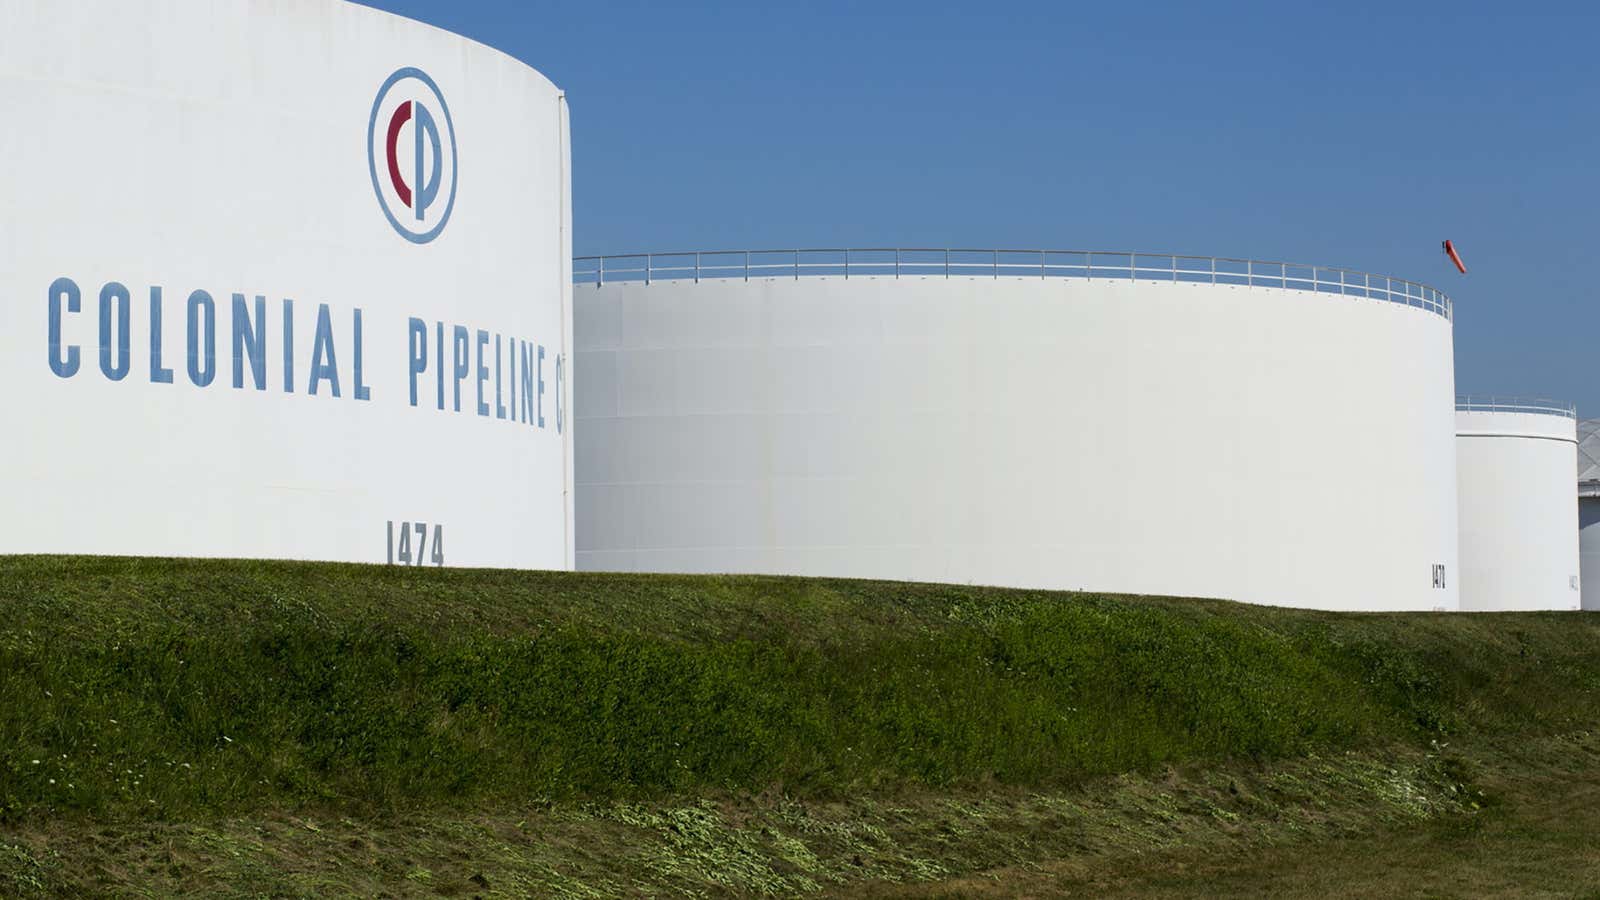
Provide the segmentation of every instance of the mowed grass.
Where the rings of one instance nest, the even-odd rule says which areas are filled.
[[[38,820],[0,832],[0,896],[391,897],[630,897],[831,895],[839,897],[1184,896],[1405,897],[1431,881],[1425,896],[1584,896],[1600,889],[1600,849],[1593,847],[1597,739],[1528,741],[1474,763],[1439,752],[1398,749],[1258,764],[1237,764],[1109,778],[1061,791],[1027,791],[986,786],[827,801],[802,801],[770,795],[677,801],[538,804],[495,810],[434,809],[374,818],[273,812],[179,822]],[[1498,778],[1501,768],[1513,769],[1514,782]]]
[[[0,557],[0,824],[63,817],[168,821],[310,808],[376,817],[422,810],[765,793],[806,801],[941,790],[1068,788],[1099,776],[1195,764],[1268,761],[1350,749],[1575,732],[1600,721],[1600,617],[1580,615],[1338,615],[1198,601],[870,582],[748,577],[679,577],[418,569],[269,562]]]
[[[1600,898],[1600,846],[1594,841],[1600,821],[1600,734],[1564,739],[1536,739],[1474,745],[1466,758],[1445,752],[1442,768],[1469,781],[1452,786],[1420,777],[1378,788],[1346,759],[1338,761],[1339,785],[1323,796],[1306,795],[1304,788],[1327,787],[1327,777],[1301,767],[1278,775],[1272,788],[1250,785],[1271,807],[1254,815],[1224,795],[1216,803],[1240,811],[1240,819],[1195,827],[1180,814],[1172,831],[1133,840],[1039,852],[1014,863],[968,869],[965,874],[934,880],[854,884],[835,891],[834,896],[928,900],[1015,897],[1083,897],[1157,900],[1198,897],[1255,897],[1294,900],[1331,897],[1390,898]],[[1193,787],[1167,781],[1162,787],[1192,808]],[[1296,796],[1276,795],[1273,789],[1288,782],[1303,791]],[[1034,846],[1051,843],[1045,828],[1033,828]],[[1117,796],[1138,798],[1138,786],[1118,785]],[[1153,820],[1134,816],[1133,829]]]

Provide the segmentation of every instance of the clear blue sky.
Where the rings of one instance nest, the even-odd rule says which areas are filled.
[[[568,92],[573,130],[575,249],[581,254],[658,250],[810,246],[937,246],[1123,249],[1280,259],[1373,271],[1432,283],[1456,299],[1457,390],[1551,396],[1578,402],[1581,416],[1600,416],[1600,382],[1593,348],[1600,336],[1595,294],[1600,184],[1600,9],[1583,3],[1263,3],[859,2],[699,4],[488,0],[375,0],[374,5],[470,36],[532,64]],[[1438,248],[1447,236],[1461,249],[1471,273],[1458,276]]]

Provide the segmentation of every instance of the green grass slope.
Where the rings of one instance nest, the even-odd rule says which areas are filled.
[[[853,581],[434,570],[295,563],[0,557],[0,825],[70,818],[160,821],[312,809],[387,816],[425,808],[501,808],[537,802],[630,802],[673,797],[773,794],[812,801],[935,790],[1062,790],[1100,776],[1178,765],[1256,763],[1364,748],[1423,747],[1453,740],[1523,740],[1590,729],[1600,722],[1600,617],[1581,615],[1342,615],[1191,601]]]

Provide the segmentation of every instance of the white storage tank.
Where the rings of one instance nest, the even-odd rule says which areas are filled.
[[[1570,479],[1576,463],[1575,415],[1572,406],[1543,400],[1462,397],[1456,411],[1461,563],[1460,608],[1471,611],[1576,610],[1581,604],[1578,534],[1578,505]]]
[[[575,314],[579,569],[804,574],[1212,597],[1323,609],[1432,610],[1458,607],[1451,306],[1436,290],[1397,279],[1323,267],[1129,253],[871,250],[677,254],[578,260]]]
[[[6,399],[7,436],[0,443],[0,553],[67,553],[284,558],[561,569],[572,566],[571,430],[564,418],[571,316],[568,118],[562,93],[535,69],[479,43],[393,15],[335,0],[118,0],[114,2],[0,0],[0,188],[7,223],[0,250],[0,377]]]
[[[1580,562],[1583,575],[1583,610],[1600,611],[1600,419],[1588,419],[1577,422],[1577,438],[1578,496],[1580,539]]]

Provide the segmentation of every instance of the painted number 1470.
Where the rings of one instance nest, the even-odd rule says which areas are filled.
[[[443,566],[445,561],[443,549],[442,525],[433,524],[430,541],[429,525],[421,522],[397,522],[387,521],[387,560],[389,564],[413,565],[420,566],[428,564]]]

